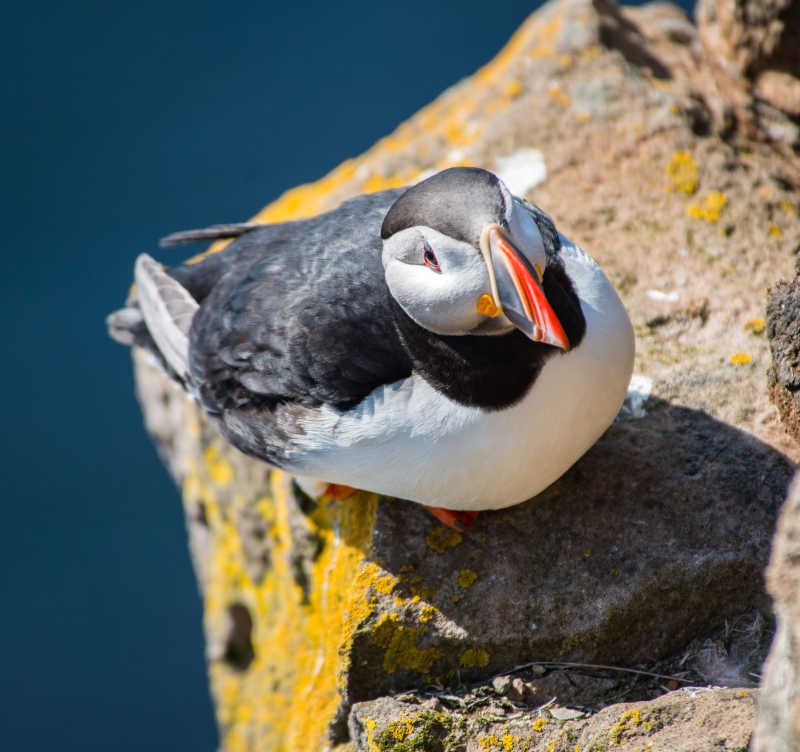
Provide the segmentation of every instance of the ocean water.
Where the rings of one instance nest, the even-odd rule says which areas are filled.
[[[123,301],[136,254],[146,250],[166,262],[177,262],[187,251],[156,249],[157,238],[171,231],[246,218],[290,186],[317,178],[346,158],[358,154],[447,87],[488,61],[539,2],[453,2],[264,4],[195,2],[45,3],[17,5],[4,13],[3,243],[0,313],[6,340],[0,373],[4,398],[0,461],[3,521],[0,560],[0,748],[11,750],[214,750],[217,742],[203,659],[201,606],[189,561],[179,497],[146,437],[133,393],[129,354],[105,337],[103,318]]]

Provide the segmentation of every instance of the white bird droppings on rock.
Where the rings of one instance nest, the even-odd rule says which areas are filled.
[[[494,170],[512,193],[519,196],[524,196],[533,188],[541,183],[546,179],[547,173],[543,155],[539,150],[532,148],[525,148],[503,157],[495,158]]]
[[[642,418],[646,415],[646,411],[644,407],[652,391],[653,382],[651,378],[641,374],[633,374],[631,378],[626,396],[621,411],[622,414],[629,418],[636,419]]]
[[[667,293],[656,289],[649,289],[646,293],[647,297],[657,301],[674,302],[678,301],[678,293],[675,291]]]

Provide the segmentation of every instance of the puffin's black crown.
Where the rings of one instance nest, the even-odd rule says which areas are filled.
[[[400,231],[415,226],[424,225],[455,239],[469,243],[478,248],[482,229],[489,223],[505,224],[508,209],[505,196],[499,180],[493,173],[479,168],[469,167],[454,167],[438,173],[410,188],[391,206],[384,219],[381,230],[381,237],[385,240]]]

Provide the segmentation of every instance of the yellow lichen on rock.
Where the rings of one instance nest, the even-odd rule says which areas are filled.
[[[435,529],[425,537],[428,546],[435,551],[439,553],[444,553],[446,549],[459,545],[463,541],[463,536],[457,531],[451,528],[442,526]]]
[[[388,728],[394,738],[401,741],[407,736],[413,733],[414,729],[414,720],[407,717],[402,717],[402,718],[389,724]]]
[[[367,731],[367,746],[368,752],[382,752],[376,743],[375,744],[374,737],[375,729],[378,722],[370,718],[365,718],[363,723]]]
[[[765,321],[764,317],[754,317],[747,320],[744,325],[744,331],[750,331],[755,335],[761,334],[764,330],[765,325]]]
[[[638,726],[641,722],[639,710],[635,708],[623,713],[620,717],[618,723],[609,730],[609,736],[614,744],[625,744],[623,737],[624,732]]]
[[[471,586],[476,580],[478,576],[477,573],[470,569],[466,569],[460,571],[458,578],[458,584],[463,588],[467,588]]]
[[[419,621],[423,623],[430,621],[434,618],[438,610],[433,606],[429,604],[425,604],[420,610],[419,617]]]
[[[692,203],[687,206],[687,214],[693,218],[702,219],[714,223],[720,218],[723,209],[727,202],[727,197],[722,192],[716,191],[712,191],[705,196],[704,200],[700,203]]]
[[[243,544],[235,523],[247,499],[240,493],[230,493],[223,504],[217,490],[220,479],[235,488],[234,470],[221,472],[223,459],[216,450],[205,449],[203,466],[193,465],[182,486],[187,509],[202,504],[209,531],[210,552],[204,579],[204,617],[210,652],[209,670],[223,746],[231,752],[259,747],[274,750],[317,750],[326,745],[327,728],[341,702],[336,679],[346,668],[347,644],[360,624],[369,617],[372,607],[368,595],[373,589],[379,592],[393,586],[377,566],[364,560],[369,548],[377,501],[375,496],[360,493],[343,502],[320,504],[307,520],[309,531],[319,542],[319,553],[314,560],[305,592],[296,581],[289,556],[293,533],[289,524],[288,495],[292,492],[288,475],[274,471],[269,494],[250,501],[265,519],[270,538],[270,565],[259,582],[248,574]],[[232,665],[225,636],[231,633],[231,607],[235,604],[246,610],[252,623],[252,655],[245,665]]]
[[[361,188],[363,193],[372,193],[384,190],[401,187],[412,183],[419,173],[419,170],[411,169],[392,176],[387,176],[377,173],[373,173],[362,183]]]
[[[371,636],[372,642],[384,649],[383,668],[387,673],[393,673],[399,669],[411,670],[417,672],[426,678],[430,678],[431,669],[436,662],[443,657],[442,651],[436,648],[420,648],[417,643],[424,633],[424,628],[406,626],[401,623],[397,614],[385,614],[380,615]]]
[[[556,103],[562,106],[569,106],[571,103],[571,97],[561,90],[556,84],[550,86],[547,93],[549,98]]]
[[[697,190],[698,184],[698,166],[690,152],[686,151],[677,151],[672,156],[666,167],[666,173],[670,179],[669,190],[677,189],[679,191],[688,194],[693,194]]]
[[[211,444],[204,450],[203,455],[204,459],[209,476],[213,483],[219,486],[225,486],[232,480],[233,474],[233,470],[230,464],[224,457],[220,456],[219,450],[215,445]]]
[[[384,594],[391,594],[397,584],[397,579],[391,575],[387,575],[377,579],[374,584],[374,587],[377,592]]]
[[[485,649],[473,647],[463,651],[459,657],[459,661],[462,666],[470,668],[479,667],[484,667],[489,664],[490,655]]]

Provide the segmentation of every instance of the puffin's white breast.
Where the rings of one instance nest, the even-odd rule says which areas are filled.
[[[443,396],[418,375],[375,390],[353,410],[343,414],[327,408],[311,413],[300,424],[305,433],[293,440],[298,465],[291,469],[299,474],[440,507],[465,510],[495,509],[512,505],[536,495],[563,474],[597,440],[614,419],[624,399],[633,366],[634,344],[633,330],[622,303],[600,268],[583,251],[562,236],[562,258],[580,299],[587,326],[583,341],[572,351],[549,358],[525,397],[507,410],[491,411],[463,406]]]

